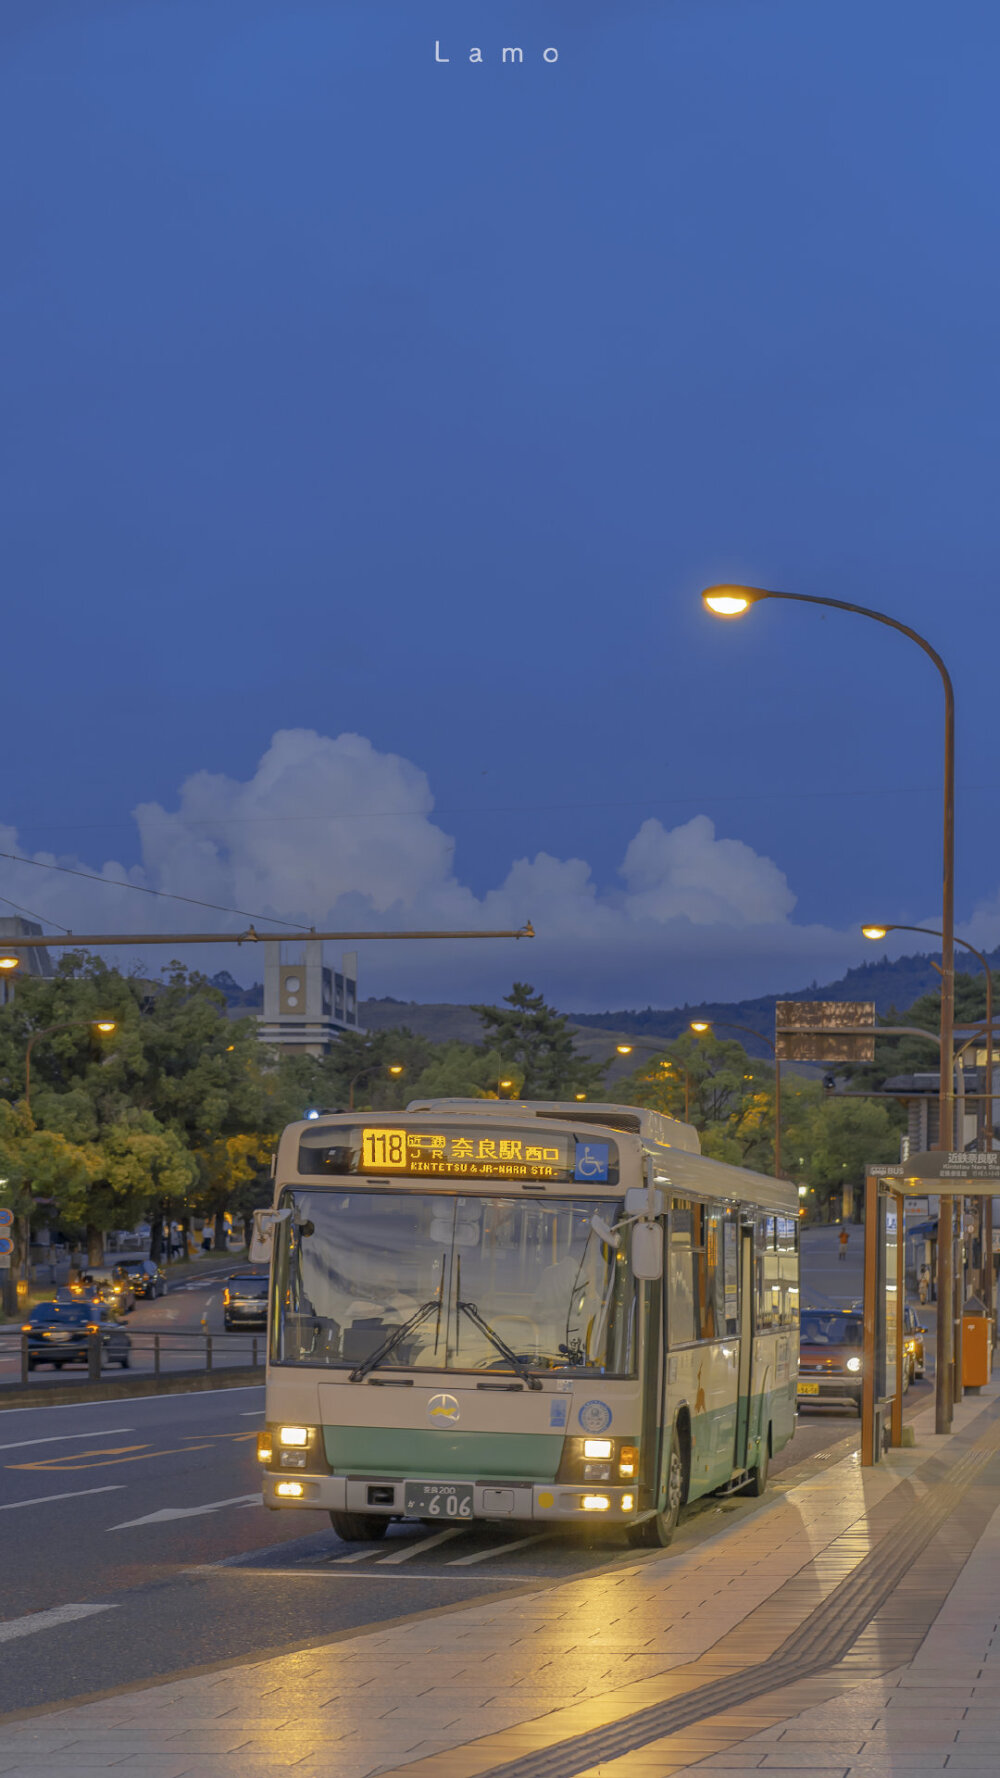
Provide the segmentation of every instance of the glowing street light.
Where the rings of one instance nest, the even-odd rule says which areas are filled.
[[[632,1054],[633,1046],[629,1044],[617,1044],[616,1049],[617,1053],[623,1056],[626,1056]]]
[[[30,1074],[32,1049],[39,1039],[60,1030],[81,1027],[88,1027],[96,1030],[105,1035],[116,1031],[116,1021],[79,1019],[59,1022],[48,1027],[43,1027],[31,1033],[27,1044],[25,1062],[25,1100],[26,1108],[30,1113]]]
[[[396,1063],[388,1065],[388,1071],[391,1076],[398,1077],[404,1073],[404,1065]]]

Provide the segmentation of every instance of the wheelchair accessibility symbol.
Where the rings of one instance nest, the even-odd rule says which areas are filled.
[[[607,1182],[609,1170],[609,1143],[585,1143],[577,1142],[574,1178],[579,1181],[586,1181],[598,1183]]]

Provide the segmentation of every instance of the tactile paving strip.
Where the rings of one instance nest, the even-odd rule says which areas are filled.
[[[842,1659],[970,1488],[990,1465],[996,1465],[989,1482],[1000,1486],[1000,1425],[995,1425],[946,1471],[944,1477],[857,1566],[772,1655],[759,1664],[589,1732],[491,1769],[483,1778],[571,1778],[604,1761],[612,1761],[655,1741],[776,1689],[824,1671]]]

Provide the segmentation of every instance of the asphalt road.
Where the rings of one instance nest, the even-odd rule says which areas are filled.
[[[254,1437],[263,1419],[263,1388],[255,1386],[198,1393],[0,1411],[1,1714],[53,1704],[222,1662],[253,1658],[379,1622],[625,1563],[668,1560],[713,1534],[725,1521],[760,1510],[764,1501],[713,1498],[689,1508],[669,1552],[639,1552],[596,1533],[569,1538],[476,1526],[431,1533],[423,1526],[394,1526],[381,1544],[348,1545],[339,1541],[321,1513],[270,1513],[261,1506]],[[801,1414],[794,1440],[771,1464],[774,1488],[792,1486],[797,1475],[857,1446],[858,1420],[854,1412],[829,1408]],[[220,1315],[219,1286],[199,1286],[135,1311],[151,1322],[176,1310],[185,1324]],[[909,1413],[931,1398],[926,1382],[908,1392]]]
[[[235,1261],[169,1287],[166,1295],[153,1301],[140,1300],[123,1321],[132,1343],[130,1369],[139,1374],[153,1374],[157,1364],[155,1345],[159,1345],[159,1368],[163,1373],[207,1368],[206,1334],[212,1336],[211,1369],[264,1363],[264,1333],[242,1332],[229,1334],[224,1331],[222,1295],[225,1279],[233,1270],[258,1270]],[[20,1327],[0,1331],[0,1386],[21,1382]],[[86,1367],[80,1363],[57,1372],[50,1364],[31,1372],[32,1386],[67,1382],[86,1377]],[[105,1374],[113,1378],[123,1374],[116,1363],[105,1367]]]

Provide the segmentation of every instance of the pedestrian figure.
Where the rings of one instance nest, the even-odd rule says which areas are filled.
[[[918,1282],[918,1295],[920,1303],[923,1305],[927,1303],[929,1290],[929,1269],[925,1262],[920,1268]]]
[[[842,1226],[839,1237],[839,1259],[843,1262],[846,1258],[846,1254],[849,1237],[849,1232],[845,1226]]]

